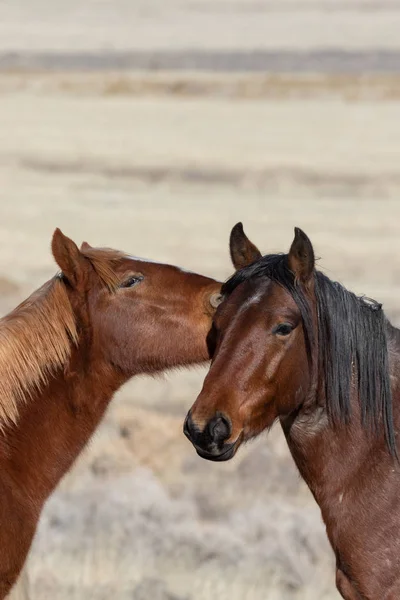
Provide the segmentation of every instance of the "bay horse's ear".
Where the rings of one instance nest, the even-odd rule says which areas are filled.
[[[236,270],[243,268],[263,257],[258,249],[247,237],[243,229],[243,224],[239,221],[233,228],[230,235],[230,253],[233,264]]]
[[[313,248],[310,240],[306,234],[301,229],[296,227],[295,230],[295,236],[288,255],[289,268],[295,274],[295,279],[305,284],[308,282],[314,270],[315,264],[315,260]]]
[[[75,243],[69,238],[63,234],[59,228],[57,228],[53,235],[51,247],[54,258],[66,278],[73,287],[80,287],[84,281],[88,266],[88,261],[82,254]]]

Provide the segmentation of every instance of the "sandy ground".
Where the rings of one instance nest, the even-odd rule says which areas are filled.
[[[260,77],[242,74],[216,77],[213,73],[50,72],[0,72],[0,310],[4,314],[56,272],[48,245],[56,225],[78,242],[115,247],[137,255],[173,263],[223,279],[231,273],[227,245],[230,228],[239,220],[263,251],[287,251],[296,225],[309,233],[324,271],[356,292],[380,299],[392,321],[400,325],[400,80],[396,77]],[[128,384],[115,398],[95,438],[45,507],[28,565],[33,600],[210,600],[332,600],[339,597],[334,586],[334,562],[325,536],[318,509],[292,463],[279,428],[243,449],[230,464],[211,464],[199,459],[181,432],[183,417],[200,389],[205,367],[153,379],[140,378]],[[10,52],[106,51],[110,48],[126,50],[207,48],[212,49],[317,49],[326,48],[398,50],[400,12],[398,2],[250,2],[229,0],[192,2],[116,2],[73,3],[35,2],[0,2],[0,60]]]

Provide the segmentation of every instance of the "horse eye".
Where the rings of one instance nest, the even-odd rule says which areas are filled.
[[[119,285],[122,288],[128,288],[132,287],[141,282],[144,278],[142,275],[135,275],[130,277]]]
[[[281,323],[274,328],[273,333],[274,333],[281,336],[285,336],[289,335],[292,331],[294,327],[289,323]]]

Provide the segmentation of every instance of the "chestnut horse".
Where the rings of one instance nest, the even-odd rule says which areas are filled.
[[[116,390],[132,376],[206,361],[209,357],[207,335],[211,327],[214,299],[218,297],[221,285],[213,279],[181,270],[177,267],[144,261],[113,250],[93,248],[84,243],[80,251],[74,242],[56,230],[52,242],[53,255],[61,271],[0,322],[0,556],[0,600],[6,596],[16,580],[27,555],[44,503],[62,477],[70,467],[95,430]]]
[[[279,419],[294,461],[320,507],[337,563],[336,584],[345,600],[398,600],[400,596],[400,467],[397,459],[396,436],[400,428],[400,331],[389,323],[378,303],[350,292],[315,269],[314,253],[310,240],[300,229],[295,229],[295,237],[288,254],[262,256],[244,234],[242,224],[237,224],[231,234],[231,255],[237,271],[222,287],[224,298],[214,317],[215,353],[201,392],[186,418],[184,430],[201,457],[219,462],[231,458],[242,443],[259,434]]]

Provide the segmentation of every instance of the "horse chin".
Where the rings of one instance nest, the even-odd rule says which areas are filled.
[[[201,458],[215,462],[221,462],[229,460],[235,455],[237,448],[236,443],[232,443],[227,446],[220,454],[215,454],[204,451],[196,447],[196,452]]]

